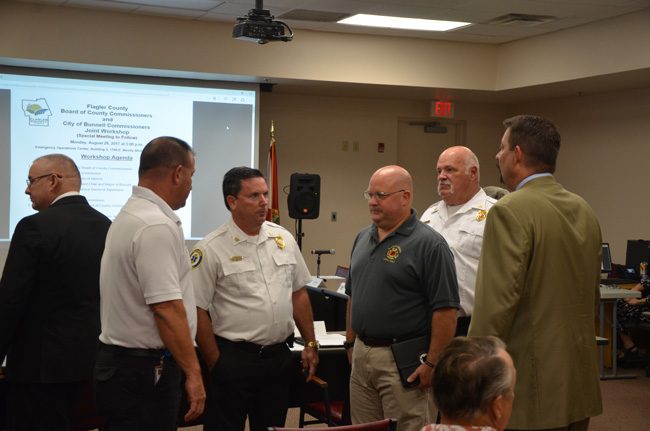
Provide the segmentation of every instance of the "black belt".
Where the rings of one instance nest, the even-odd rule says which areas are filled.
[[[117,345],[111,345],[100,342],[100,348],[109,352],[117,356],[127,356],[147,358],[155,359],[159,359],[163,357],[167,358],[171,358],[171,353],[166,349],[156,349],[134,348],[130,348]]]
[[[383,338],[371,337],[363,335],[357,334],[357,338],[358,338],[366,345],[370,347],[388,347],[395,343],[418,337],[416,336],[399,337],[391,338]]]
[[[214,335],[218,345],[223,344],[230,345],[244,351],[251,353],[256,354],[261,358],[273,356],[282,352],[288,350],[288,346],[287,341],[270,345],[261,345],[246,341],[232,341],[222,337]]]

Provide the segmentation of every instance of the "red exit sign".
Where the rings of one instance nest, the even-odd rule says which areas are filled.
[[[431,117],[454,118],[454,102],[433,101],[431,104]]]

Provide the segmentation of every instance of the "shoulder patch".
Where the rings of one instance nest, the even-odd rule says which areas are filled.
[[[192,268],[195,269],[201,265],[203,258],[203,252],[202,250],[197,248],[192,251],[190,255],[190,260]]]

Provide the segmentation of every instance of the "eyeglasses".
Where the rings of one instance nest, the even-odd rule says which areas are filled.
[[[58,177],[58,178],[62,178],[62,176],[58,174],[53,173],[50,173],[32,178],[27,178],[26,181],[27,187],[30,188],[34,183],[40,179],[41,179],[54,175]]]
[[[371,200],[369,199],[375,198],[378,200],[383,200],[392,195],[396,193],[403,192],[407,191],[403,189],[401,189],[396,191],[390,192],[373,192],[365,191],[364,190],[363,195],[366,200]]]

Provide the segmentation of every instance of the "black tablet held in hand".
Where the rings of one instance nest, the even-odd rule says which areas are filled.
[[[406,388],[414,387],[419,385],[419,378],[412,382],[408,382],[407,379],[421,363],[419,359],[422,354],[427,354],[430,341],[430,335],[424,335],[415,338],[391,344],[391,348],[399,373],[402,385]]]

